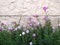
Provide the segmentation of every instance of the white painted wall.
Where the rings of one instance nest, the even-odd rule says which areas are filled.
[[[47,13],[50,15],[60,15],[60,2],[59,4],[60,0],[56,1],[58,0],[0,0],[0,15],[21,15],[19,14],[24,15],[31,15],[36,14],[41,15],[45,15],[45,13],[42,9],[43,6],[47,6],[48,8],[47,12],[48,11]],[[13,21],[16,21],[17,19],[17,22],[19,18],[17,17],[18,18],[9,17],[11,18],[7,17],[4,18],[0,17],[1,22],[3,20],[7,21],[11,21],[13,18]],[[57,16],[57,18],[58,18],[58,17]],[[24,18],[23,17],[23,19],[24,19]]]
[[[59,1],[55,0],[0,0],[0,15],[14,15],[19,14],[17,15],[22,14],[26,15],[24,14],[29,15],[33,14],[31,15],[36,14],[42,14],[43,16],[44,13],[42,9],[42,8],[44,5],[48,7],[48,14],[54,14],[52,15],[60,14],[60,5],[59,7],[60,3],[56,3],[60,1],[58,0]]]

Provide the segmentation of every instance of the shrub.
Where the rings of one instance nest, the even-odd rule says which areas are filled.
[[[44,20],[46,21],[44,26],[42,26],[39,22],[39,25],[35,25],[36,23],[35,22],[31,25],[33,26],[28,27],[24,30],[21,26],[21,29],[20,27],[18,28],[19,25],[15,27],[15,30],[14,28],[10,29],[10,27],[8,31],[8,29],[4,29],[4,31],[1,27],[0,32],[0,45],[60,45],[60,26],[57,28],[55,32],[53,32],[53,31],[50,20],[48,19],[49,20]]]

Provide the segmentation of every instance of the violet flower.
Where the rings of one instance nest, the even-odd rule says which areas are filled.
[[[15,28],[14,31],[18,30],[18,28]]]
[[[8,27],[8,30],[12,30],[12,27]]]
[[[34,33],[31,35],[34,37],[37,35]]]
[[[34,22],[32,21],[30,21],[29,24],[31,26],[33,26]]]
[[[31,25],[36,24],[36,21],[34,20],[32,20],[28,23]]]
[[[33,24],[31,23],[28,24],[31,26],[33,26]]]
[[[33,20],[31,19],[33,18],[29,17],[29,21]]]
[[[3,25],[7,24],[8,23],[4,21],[0,23],[2,24]]]
[[[3,23],[1,23],[1,25],[6,25]]]
[[[0,27],[0,30],[4,30],[4,27]]]
[[[48,20],[48,16],[46,16],[42,19],[47,20]]]
[[[36,26],[39,26],[40,23],[38,22],[37,21]]]
[[[1,26],[0,29],[1,30],[2,30]]]
[[[29,30],[26,30],[26,33],[29,33]]]
[[[46,11],[47,9],[46,5],[45,7],[44,5],[43,10]]]

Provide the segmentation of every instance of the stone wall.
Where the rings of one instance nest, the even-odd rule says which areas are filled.
[[[60,15],[60,5],[59,7],[60,3],[60,0],[56,1],[58,0],[0,0],[0,16],[3,15],[3,16],[6,15],[28,15],[26,16],[30,15],[29,16],[36,14],[41,15],[46,15],[42,8],[44,6],[48,7],[47,12],[48,15],[55,15]],[[2,21],[6,21],[9,22],[14,21],[18,22],[19,18],[20,17],[16,17],[12,16],[14,17],[0,17],[1,22]],[[59,17],[60,18],[59,16],[57,18],[56,16],[54,19],[54,17],[50,17],[51,21],[52,19],[54,23],[52,24],[56,24],[57,22],[57,20],[58,18]],[[28,17],[27,18],[25,17],[26,18],[22,17],[23,22],[22,20],[23,23],[24,19],[27,19]],[[42,17],[41,16],[41,18],[42,18]]]

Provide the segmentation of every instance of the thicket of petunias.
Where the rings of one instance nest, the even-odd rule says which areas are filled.
[[[33,21],[32,18],[29,18],[29,22],[27,26],[26,27],[22,26],[20,26],[20,24],[15,23],[17,22],[13,22],[13,25],[6,25],[6,23],[1,23],[0,26],[0,45],[60,45],[60,24],[57,24],[59,25],[55,28],[56,27],[52,27],[50,20],[47,15],[44,17],[45,23],[43,27],[42,25],[39,21],[39,19],[38,19],[39,15],[35,14],[34,16],[38,21],[36,23],[34,19]],[[47,8],[45,7],[43,7],[43,9],[45,12]]]
[[[45,24],[43,27],[41,23],[32,21],[31,17],[29,20],[31,22],[27,23],[30,25],[25,28],[22,26],[20,28],[20,25],[15,23],[14,21],[14,26],[12,27],[13,26],[9,27],[5,25],[7,24],[1,23],[0,28],[0,45],[60,45],[60,24],[58,24],[57,28],[52,27],[51,24],[50,20],[47,15],[46,17],[45,15],[44,21],[45,19]],[[39,16],[37,15],[33,16],[37,18]]]

